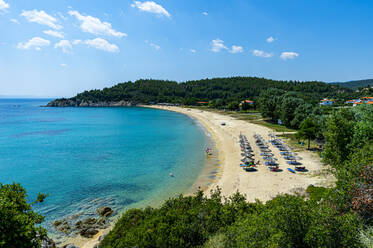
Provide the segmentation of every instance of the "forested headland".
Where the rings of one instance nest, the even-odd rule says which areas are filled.
[[[286,81],[279,81],[254,77],[234,77],[230,78],[219,78],[207,79],[178,83],[174,81],[156,80],[140,80],[133,82],[120,83],[112,87],[99,90],[97,89],[83,92],[69,99],[58,99],[50,103],[49,106],[79,106],[83,103],[117,102],[124,101],[126,102],[146,104],[153,103],[176,103],[186,105],[196,105],[200,102],[208,102],[209,107],[218,108],[231,108],[238,105],[240,101],[245,99],[256,100],[263,91],[272,88],[287,92],[296,92],[297,96],[311,103],[317,103],[324,98],[333,98],[338,99],[341,103],[351,98],[360,96],[361,95],[348,88],[316,81],[310,82]]]

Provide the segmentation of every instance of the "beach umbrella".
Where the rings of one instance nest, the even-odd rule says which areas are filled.
[[[293,156],[284,156],[284,159],[289,160],[293,160],[296,158]]]
[[[264,156],[272,156],[275,154],[268,152],[263,152],[259,155]]]
[[[260,150],[263,152],[271,152],[271,150],[267,148],[261,148]]]
[[[263,159],[267,161],[272,161],[273,159],[273,161],[277,160],[277,159],[270,156],[264,156]]]
[[[245,158],[241,160],[242,162],[246,164],[254,162],[254,159],[249,158]]]
[[[254,155],[255,154],[247,153],[241,153],[241,156],[249,157],[253,157]]]

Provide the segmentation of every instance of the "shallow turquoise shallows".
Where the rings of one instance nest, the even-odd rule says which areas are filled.
[[[51,194],[44,203],[35,206],[36,210],[46,216],[45,226],[51,230],[51,224],[53,220],[79,213],[83,216],[93,215],[97,207],[110,206],[118,211],[130,206],[143,206],[185,191],[195,182],[205,162],[204,150],[209,142],[202,128],[192,119],[184,115],[172,112],[137,107],[119,108],[50,108],[38,107],[46,104],[49,100],[0,99],[0,183],[20,182],[26,189],[29,195],[29,200],[35,199],[38,192]],[[175,177],[170,177],[170,171]]]

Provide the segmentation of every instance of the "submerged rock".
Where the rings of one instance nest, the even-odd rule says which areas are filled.
[[[94,218],[87,218],[83,220],[83,224],[88,225],[93,225],[98,221]]]
[[[112,215],[113,211],[110,207],[101,207],[97,209],[97,212],[100,216],[104,217],[108,217]]]
[[[86,238],[91,238],[99,232],[99,231],[93,228],[87,228],[89,229],[85,229],[80,232],[80,235]]]
[[[53,222],[53,226],[57,227],[61,225],[63,222],[64,221],[58,220],[57,220]]]
[[[63,246],[63,248],[79,248],[79,247],[73,244],[70,244]]]
[[[55,242],[53,240],[46,236],[42,241],[41,246],[41,248],[56,248]]]
[[[68,234],[71,230],[71,228],[69,224],[67,223],[69,222],[63,221],[65,222],[61,222],[58,226],[55,226],[57,230],[66,234]]]

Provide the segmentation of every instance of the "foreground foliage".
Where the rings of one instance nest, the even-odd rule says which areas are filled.
[[[40,247],[41,239],[46,235],[46,231],[42,227],[36,226],[43,221],[44,217],[32,211],[31,205],[26,200],[27,195],[25,189],[19,184],[13,184],[5,185],[0,184],[0,247],[9,248]],[[37,200],[33,203],[35,204],[43,201],[46,196],[42,194],[39,194]]]
[[[303,197],[286,195],[278,196],[264,205],[260,202],[252,203],[247,203],[244,196],[239,194],[227,199],[222,198],[219,191],[216,191],[211,198],[207,198],[200,191],[194,196],[185,197],[181,196],[168,200],[158,209],[147,208],[142,210],[136,209],[127,211],[118,222],[115,227],[105,238],[99,247],[199,247],[203,245],[207,247],[217,246],[222,247],[359,247],[359,231],[361,227],[360,217],[352,211],[343,215],[327,204],[319,204],[313,200],[306,201]]]

